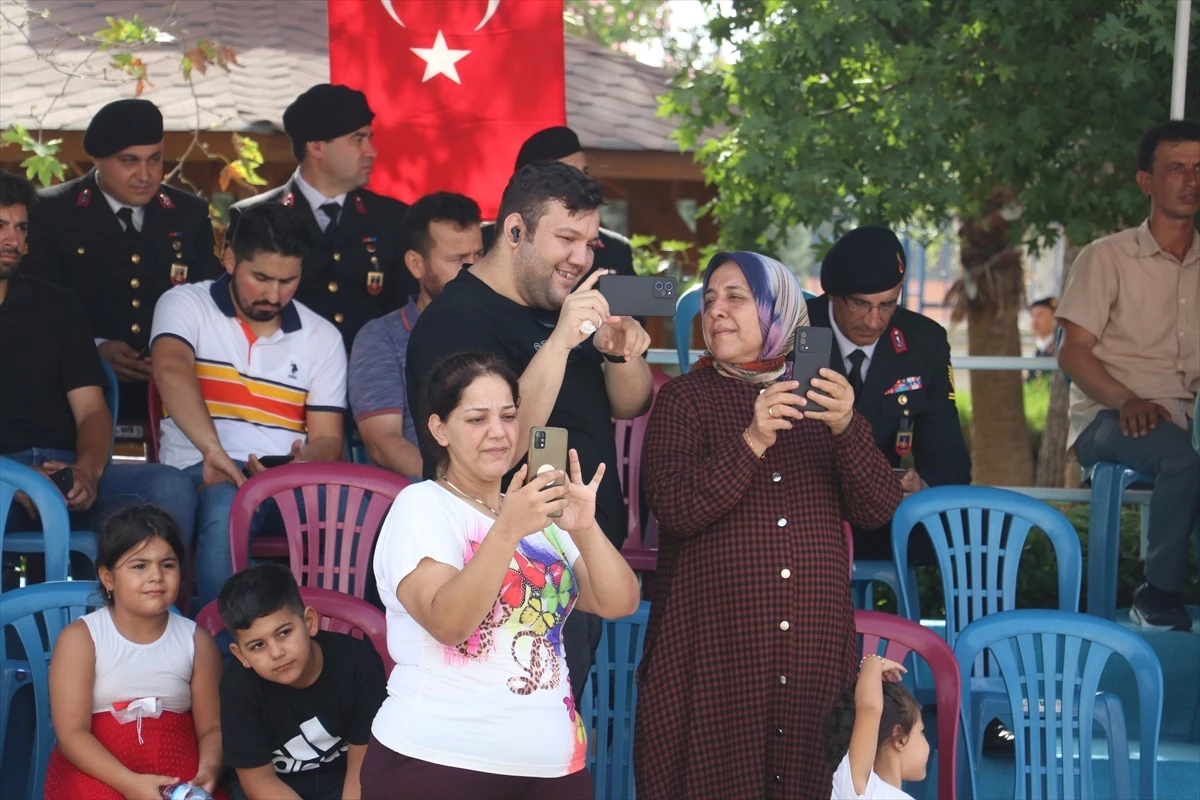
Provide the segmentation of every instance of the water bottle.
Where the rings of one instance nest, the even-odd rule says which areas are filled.
[[[160,792],[162,800],[215,800],[207,791],[200,787],[187,783],[178,783],[161,787]]]

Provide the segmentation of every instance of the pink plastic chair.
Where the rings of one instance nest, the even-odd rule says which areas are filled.
[[[938,789],[936,797],[952,800],[957,796],[956,767],[958,748],[959,718],[962,696],[962,679],[954,652],[940,636],[914,622],[895,615],[865,610],[855,610],[856,631],[862,636],[862,654],[874,653],[901,663],[910,653],[915,653],[927,662],[934,678],[937,716]],[[880,650],[880,642],[886,642],[886,649]]]
[[[650,514],[644,530],[641,521],[641,484],[640,475],[643,446],[650,413],[645,414],[632,420],[614,420],[617,456],[618,473],[628,514],[628,534],[622,550],[632,567],[637,571],[653,572],[657,562],[658,528],[656,519]],[[657,396],[658,390],[669,381],[671,377],[655,370],[652,374],[653,380],[653,397]]]
[[[284,464],[267,470],[247,480],[235,495],[230,514],[230,540],[232,568],[235,573],[248,565],[250,558],[288,557],[292,572],[300,586],[315,586],[364,597],[371,564],[372,548],[380,527],[397,494],[411,483],[406,478],[378,467],[340,462]],[[249,542],[250,523],[256,511],[267,500],[275,500],[285,525],[286,536],[258,536],[253,543]]]
[[[320,630],[349,634],[361,639],[365,636],[371,643],[382,659],[385,670],[385,676],[389,675],[394,664],[388,652],[385,613],[363,600],[340,592],[312,587],[300,587],[300,595],[306,606],[312,606],[320,616]],[[196,623],[215,638],[227,627],[217,611],[217,601],[212,601],[204,607],[196,617]]]

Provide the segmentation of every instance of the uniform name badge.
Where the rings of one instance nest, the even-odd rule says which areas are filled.
[[[172,263],[170,271],[170,280],[173,285],[180,285],[186,283],[188,274],[188,268],[186,264],[178,263]]]
[[[367,273],[366,285],[366,289],[369,295],[377,296],[382,292],[383,288],[384,274],[380,271],[371,271]]]
[[[900,425],[896,436],[895,449],[896,453],[901,457],[909,455],[912,451],[913,440],[912,423],[910,419],[905,418],[900,421]]]

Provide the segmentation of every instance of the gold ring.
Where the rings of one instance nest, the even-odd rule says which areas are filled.
[[[770,406],[768,409],[768,415],[773,418],[774,416],[774,406]]]

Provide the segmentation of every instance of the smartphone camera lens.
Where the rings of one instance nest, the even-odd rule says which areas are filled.
[[[665,284],[665,288],[668,293],[673,292],[674,288],[673,282],[667,281]]]
[[[540,449],[545,448],[546,436],[544,431],[540,431],[535,434],[535,448]]]
[[[655,283],[655,290],[658,291],[662,291],[664,287],[663,282],[659,281]]]

